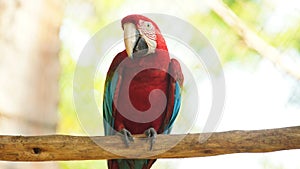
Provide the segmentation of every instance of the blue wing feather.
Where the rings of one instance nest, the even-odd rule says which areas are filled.
[[[104,114],[103,123],[104,123],[105,135],[112,135],[114,130],[113,129],[114,124],[113,109],[113,100],[116,87],[118,79],[118,76],[116,72],[115,72],[111,80],[108,80],[106,83],[104,91],[103,110]]]
[[[165,129],[164,134],[169,134],[171,132],[174,122],[178,115],[180,109],[181,103],[181,88],[178,82],[176,82],[175,87],[175,92],[174,97],[175,97],[174,101],[174,105],[172,115],[170,120],[168,124],[167,123],[166,131]]]

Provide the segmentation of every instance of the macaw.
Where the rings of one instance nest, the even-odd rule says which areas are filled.
[[[121,22],[124,33],[125,50],[117,54],[110,65],[105,82],[103,104],[103,114],[105,135],[121,134],[127,147],[133,139],[133,134],[145,134],[150,141],[150,150],[151,150],[157,134],[169,134],[180,109],[181,101],[181,94],[183,83],[183,76],[179,62],[175,59],[170,58],[165,40],[160,31],[156,23],[144,16],[140,15],[127,15]],[[154,159],[124,159],[116,160],[108,160],[108,169],[149,169],[156,160]]]

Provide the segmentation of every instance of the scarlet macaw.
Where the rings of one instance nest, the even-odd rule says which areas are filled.
[[[108,71],[105,83],[103,105],[103,111],[105,135],[112,135],[121,133],[127,147],[133,139],[132,134],[140,134],[145,133],[150,140],[150,148],[151,150],[157,133],[169,134],[180,109],[181,99],[181,91],[183,83],[183,76],[179,62],[175,59],[170,59],[166,43],[156,23],[144,16],[140,15],[129,15],[122,19],[121,23],[124,31],[124,36],[125,50],[117,54],[113,60]],[[149,169],[156,160],[151,159],[145,159],[139,160],[135,159],[129,160],[108,160],[108,169]],[[165,97],[161,97],[158,92],[152,92],[158,89],[163,93]],[[166,100],[164,106],[162,98]],[[158,114],[156,112],[160,110],[163,110]],[[163,109],[160,109],[163,105]]]

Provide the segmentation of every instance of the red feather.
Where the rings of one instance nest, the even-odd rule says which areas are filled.
[[[132,121],[124,117],[124,112],[128,112],[134,114],[140,113],[138,112],[130,112],[132,105],[139,111],[145,112],[147,110],[151,107],[149,100],[149,95],[152,90],[158,89],[164,92],[165,96],[169,95],[168,94],[168,68],[170,61],[170,59],[166,52],[159,51],[155,53],[148,56],[134,59],[125,59],[121,65],[119,65],[118,73],[122,78],[122,84],[117,86],[116,91],[118,91],[117,98],[117,106],[119,110],[116,111],[114,128],[118,131],[122,130],[124,127],[128,130],[133,134],[142,134],[146,130],[152,127],[158,131],[162,124],[164,117],[164,112],[160,117],[153,121],[147,123],[140,123]],[[154,106],[157,106],[162,101],[155,99]],[[149,67],[155,67],[159,69],[149,69]],[[142,69],[146,69],[138,73],[136,72]],[[128,90],[125,86],[129,86],[129,92]],[[130,99],[128,102],[128,94]],[[130,100],[132,104],[128,104]],[[143,122],[143,118],[139,121]],[[130,113],[125,115],[130,116]],[[152,116],[149,113],[148,116]],[[143,114],[146,116],[148,114]],[[133,79],[130,77],[134,77]]]

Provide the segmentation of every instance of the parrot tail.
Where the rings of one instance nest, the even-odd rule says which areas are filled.
[[[108,168],[111,169],[150,169],[153,164],[156,160],[156,159],[125,159],[119,159],[117,160],[108,160]]]

